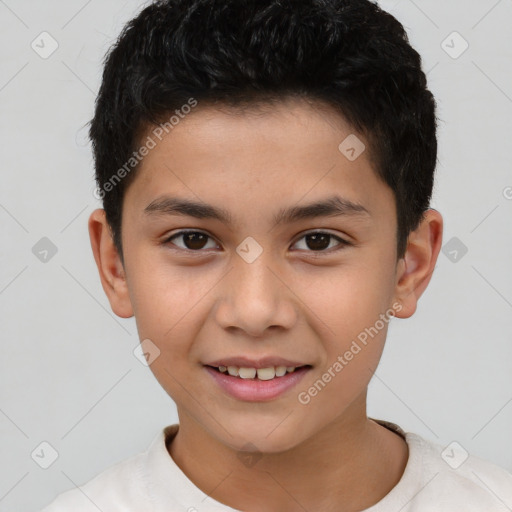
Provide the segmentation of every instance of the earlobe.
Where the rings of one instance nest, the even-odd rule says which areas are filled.
[[[400,318],[408,318],[415,313],[418,301],[430,282],[442,244],[443,222],[442,216],[437,210],[429,209],[425,213],[421,222],[417,229],[409,235],[406,252],[403,259],[399,261],[397,268],[397,277],[395,289],[395,300],[401,303],[402,309],[395,315]]]
[[[91,214],[88,225],[91,245],[103,288],[107,296],[114,313],[120,317],[125,318],[129,318],[133,316],[133,310],[129,295],[125,271],[118,252],[113,241],[110,228],[106,219],[104,210],[98,209]]]

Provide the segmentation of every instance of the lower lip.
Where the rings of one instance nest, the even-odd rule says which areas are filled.
[[[278,397],[295,386],[311,368],[309,367],[302,367],[281,377],[276,377],[270,380],[265,381],[257,379],[243,379],[238,377],[234,377],[226,373],[222,373],[208,366],[204,366],[206,370],[223,390],[233,397],[245,401],[269,401]]]

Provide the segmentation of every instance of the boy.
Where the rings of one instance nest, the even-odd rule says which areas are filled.
[[[90,215],[89,234],[101,281],[114,313],[123,318],[135,316],[142,347],[154,375],[178,406],[179,424],[164,428],[146,451],[110,468],[85,485],[60,495],[45,511],[326,511],[506,511],[512,508],[512,476],[502,469],[472,456],[454,470],[441,457],[442,448],[393,424],[366,417],[366,389],[381,357],[390,319],[411,317],[431,278],[442,242],[443,217],[429,206],[437,157],[435,102],[427,88],[419,54],[410,47],[402,25],[369,0],[163,0],[148,6],[128,24],[108,57],[90,131],[95,157],[98,192],[105,208]]]

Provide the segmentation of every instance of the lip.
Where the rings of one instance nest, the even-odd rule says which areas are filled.
[[[216,363],[209,366],[205,365],[204,367],[207,372],[221,389],[232,397],[239,400],[250,402],[265,402],[273,400],[283,395],[297,385],[302,379],[312,368],[310,365],[305,366],[283,376],[265,381],[257,379],[244,379],[220,372],[210,366],[216,366]],[[236,364],[232,363],[234,361],[242,362],[241,358],[230,358],[222,361],[230,361],[232,366],[238,366],[254,368],[255,361],[247,362],[247,360],[242,364]],[[272,359],[283,364],[268,364],[268,362],[257,367],[262,368],[272,366],[294,366],[294,364],[286,364],[290,361]],[[301,365],[295,363],[296,367]],[[219,364],[223,366],[226,364]]]
[[[242,356],[240,357],[229,357],[216,360],[212,362],[204,363],[207,366],[217,367],[222,366],[231,366],[260,369],[264,368],[281,366],[294,367],[305,366],[307,363],[274,357],[265,357],[258,359],[251,359]]]

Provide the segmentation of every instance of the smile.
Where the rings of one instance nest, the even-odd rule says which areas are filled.
[[[289,366],[282,364],[272,366],[269,362],[256,364],[252,366],[236,366],[232,360],[228,366],[220,362],[203,366],[219,389],[233,398],[248,402],[264,402],[273,400],[278,398],[296,386],[308,372],[312,369],[312,365],[302,365],[297,363]]]
[[[297,367],[293,366],[288,367],[286,366],[278,366],[276,367],[272,366],[264,368],[258,368],[230,366],[219,366],[217,368],[219,372],[228,374],[233,377],[237,377],[243,379],[256,379],[265,381],[284,376],[288,373],[294,372],[297,368],[301,368],[302,366]]]

